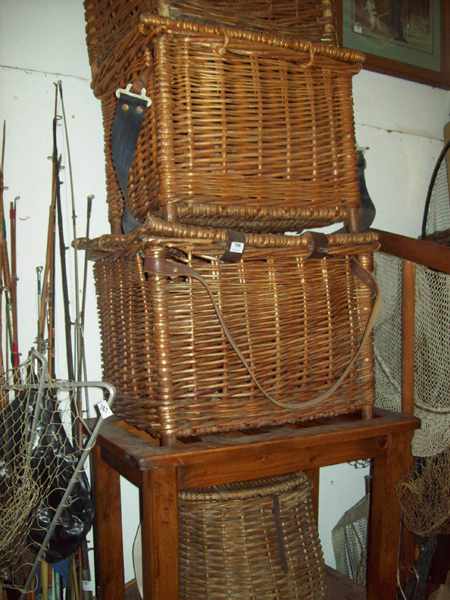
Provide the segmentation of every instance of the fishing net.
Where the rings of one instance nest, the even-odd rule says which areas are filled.
[[[380,408],[400,412],[401,408],[402,351],[402,283],[403,261],[399,258],[382,253],[375,253],[375,276],[379,286],[382,299],[382,305],[374,331],[375,378],[376,392],[376,403]]]
[[[421,420],[421,427],[414,436],[413,445],[413,455],[422,457],[433,456],[447,449],[450,444],[450,285],[450,276],[417,265],[416,272],[416,311],[415,334],[415,396],[416,414]]]
[[[441,533],[450,533],[450,450],[448,449],[438,455],[417,460],[415,470],[409,479],[400,483],[398,493],[403,512],[405,525],[411,531],[421,536],[429,536]]]
[[[415,413],[421,420],[421,427],[414,435],[412,449],[414,456],[422,457],[433,456],[445,450],[450,444],[450,335],[450,276],[416,264],[415,303],[415,329],[414,352],[415,357],[414,390]],[[403,261],[399,258],[380,253],[376,257],[376,276],[384,303],[374,333],[376,393],[376,403],[379,407],[400,412],[401,408],[402,348],[402,283]]]
[[[421,419],[421,427],[415,433],[412,444],[412,451],[417,460],[412,477],[400,485],[399,494],[406,527],[420,536],[430,536],[448,527],[450,516],[450,332],[450,276],[427,268],[416,264],[415,275],[414,388],[415,415]],[[402,343],[402,281],[403,263],[401,259],[380,253],[376,258],[376,275],[384,302],[379,321],[374,331],[375,349],[376,402],[382,408],[401,411]]]
[[[332,541],[337,570],[353,580],[356,583],[364,586],[366,582],[367,562],[367,540],[369,505],[369,494],[367,494],[343,515],[332,531]]]
[[[112,400],[113,392],[111,387],[101,383],[81,384],[49,380],[46,362],[39,354],[32,352],[26,362],[18,368],[7,372],[0,379],[0,579],[5,587],[19,589],[22,593],[36,588],[35,571],[41,559],[51,562],[56,562],[70,556],[84,538],[92,523],[93,513],[88,481],[83,468],[89,452],[94,443],[104,414],[109,414],[107,409]],[[77,390],[81,387],[101,387],[109,394],[109,403],[102,399],[99,403],[99,416],[89,428],[80,408]]]

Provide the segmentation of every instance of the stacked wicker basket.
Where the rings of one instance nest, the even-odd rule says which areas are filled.
[[[252,428],[358,411],[370,417],[373,403],[373,376],[370,331],[373,324],[376,290],[370,271],[376,236],[359,230],[360,202],[353,120],[352,77],[362,67],[362,54],[336,47],[332,1],[292,0],[86,0],[87,38],[95,94],[101,99],[104,123],[108,204],[112,233],[95,240],[79,242],[94,258],[102,338],[104,377],[118,387],[116,411],[128,421],[160,437],[164,445],[183,437],[235,429]],[[303,230],[343,222],[345,231],[328,236]],[[273,598],[320,598],[312,593]],[[285,236],[285,231],[298,232],[299,236]]]

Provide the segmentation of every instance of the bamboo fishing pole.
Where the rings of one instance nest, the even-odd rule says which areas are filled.
[[[18,320],[17,297],[17,260],[16,237],[16,208],[18,196],[10,203],[10,241],[11,263],[11,291],[10,289],[11,303],[12,331],[12,355],[13,367],[18,368],[20,361],[20,357],[18,335]]]
[[[52,174],[51,197],[48,221],[46,255],[42,287],[39,310],[37,343],[38,348],[41,352],[45,352],[45,344],[44,340],[45,332],[45,326],[47,321],[48,349],[48,367],[50,376],[54,376],[54,283],[55,249],[56,201],[56,174],[58,170],[58,157],[52,154]],[[57,91],[55,91],[54,112],[54,119],[57,114],[57,104],[58,98]]]
[[[3,290],[5,294],[6,335],[5,343],[6,357],[6,363],[3,359],[3,354],[1,360],[4,369],[8,369],[8,359],[11,358],[11,365],[13,362],[12,356],[9,355],[9,347],[12,347],[14,335],[12,329],[10,316],[11,306],[10,302],[11,282],[8,254],[8,250],[6,242],[6,226],[4,214],[4,190],[7,189],[4,184],[4,169],[6,142],[6,120],[3,124],[2,149],[0,171],[0,262],[1,280],[3,284]]]

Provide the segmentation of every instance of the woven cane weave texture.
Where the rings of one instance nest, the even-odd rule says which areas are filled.
[[[350,220],[349,211],[358,209],[360,199],[357,175],[352,96],[352,76],[360,70],[363,55],[355,52],[232,29],[204,26],[155,17],[145,17],[139,29],[131,30],[94,75],[94,91],[101,98],[105,133],[105,150],[109,213],[113,231],[119,231],[124,205],[111,158],[110,137],[117,104],[116,89],[134,81],[138,88],[145,87],[152,103],[145,116],[128,182],[128,208],[141,222],[150,211],[172,220],[201,225],[255,230],[257,222],[260,231],[286,231]]]
[[[319,404],[311,406],[308,402],[330,388],[338,379],[356,352],[371,311],[371,290],[354,275],[352,262],[356,256],[362,265],[370,268],[371,253],[376,246],[373,234],[352,234],[344,244],[343,235],[331,236],[327,258],[309,258],[311,250],[305,239],[280,236],[280,247],[258,248],[248,247],[239,263],[225,263],[220,260],[225,244],[206,240],[127,241],[125,236],[107,236],[87,244],[96,261],[95,270],[105,378],[119,389],[114,411],[137,426],[157,434],[182,436],[284,423],[326,415],[348,413],[373,405],[371,344],[366,345],[339,390]],[[263,388],[279,401],[295,403],[295,410],[275,406],[262,394],[232,346],[203,285],[192,276],[168,276],[146,270],[146,259],[161,260],[165,255],[167,264],[186,266],[205,281],[234,341]]]
[[[186,19],[264,31],[280,35],[288,35],[315,42],[337,44],[335,18],[335,9],[333,0],[162,0],[85,0],[86,33],[89,58],[92,65],[102,62],[114,48],[123,34],[139,21],[140,13],[151,13],[182,20]]]
[[[323,600],[326,592],[323,557],[312,508],[310,484],[305,474],[297,474],[265,480],[234,484],[206,489],[180,492],[179,498],[180,530],[180,599],[185,600],[238,600]]]

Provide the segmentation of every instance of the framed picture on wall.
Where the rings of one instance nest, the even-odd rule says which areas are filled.
[[[450,0],[337,0],[337,12],[342,45],[363,51],[367,55],[366,68],[395,76],[450,89]]]

